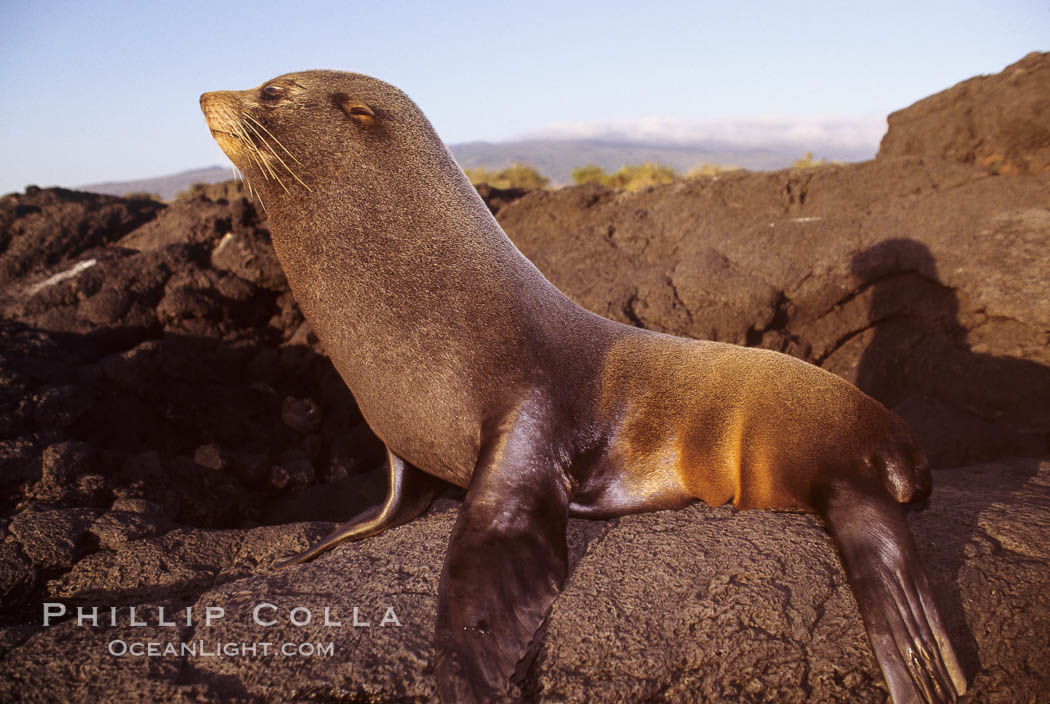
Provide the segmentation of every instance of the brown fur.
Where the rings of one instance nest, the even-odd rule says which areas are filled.
[[[565,531],[567,515],[602,516],[681,506],[698,498],[712,505],[817,511],[837,542],[890,689],[897,701],[950,701],[966,687],[897,503],[927,496],[931,484],[923,455],[900,420],[847,382],[808,364],[777,353],[670,337],[613,323],[575,306],[520,254],[502,231],[418,108],[398,89],[364,75],[313,71],[279,77],[254,90],[205,94],[200,101],[214,136],[258,191],[270,217],[276,251],[299,303],[370,424],[389,449],[391,493],[383,508],[353,519],[311,549],[281,564],[302,562],[346,539],[361,538],[420,513],[434,491],[423,472],[467,488],[466,499],[452,535],[440,586],[436,648],[438,688],[445,701],[484,701],[505,696],[508,680],[543,620],[567,570]]]

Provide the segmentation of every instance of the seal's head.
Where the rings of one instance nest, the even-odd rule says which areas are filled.
[[[209,128],[220,147],[256,189],[266,204],[284,194],[303,196],[301,191],[323,189],[333,181],[354,180],[355,172],[382,182],[383,165],[391,162],[390,154],[398,157],[447,151],[421,112],[405,94],[393,86],[361,74],[322,70],[313,70],[280,76],[250,90],[208,92],[199,99]]]

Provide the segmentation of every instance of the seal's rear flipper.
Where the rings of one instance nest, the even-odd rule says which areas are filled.
[[[543,622],[567,572],[566,530],[569,498],[568,488],[552,458],[536,456],[526,432],[511,431],[483,450],[451,537],[440,584],[436,633],[436,671],[441,702],[505,701],[511,676]]]
[[[844,483],[833,487],[820,513],[840,552],[872,646],[895,704],[954,702],[966,689],[965,676],[958,662],[900,507],[888,494],[869,487],[862,489]]]
[[[409,465],[387,448],[388,462],[388,493],[383,505],[370,508],[338,527],[321,540],[302,552],[275,561],[272,566],[278,569],[305,562],[347,540],[356,540],[378,534],[389,528],[411,520],[425,511],[429,506],[438,487],[438,480]]]

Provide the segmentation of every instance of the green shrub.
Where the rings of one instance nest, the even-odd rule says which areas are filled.
[[[546,187],[549,183],[549,179],[543,176],[533,167],[520,163],[516,163],[499,171],[490,170],[483,166],[464,170],[473,185],[487,184],[495,188],[503,189],[512,188],[534,189]]]
[[[609,185],[610,177],[602,168],[596,165],[591,164],[574,169],[571,174],[574,184],[579,185],[590,183],[597,183],[603,185]]]
[[[796,159],[793,164],[793,168],[812,168],[825,165],[827,162],[825,158],[822,158],[815,160],[812,152],[806,152],[804,156],[800,159]]]
[[[707,164],[705,163],[691,169],[685,174],[686,178],[701,176],[713,176],[721,173],[740,170],[740,167],[729,165],[725,165]]]
[[[592,164],[573,170],[572,175],[575,184],[598,183],[609,187],[631,191],[638,190],[651,186],[673,182],[680,177],[678,173],[668,166],[648,162],[640,165],[625,165],[613,174],[608,174],[600,167]]]
[[[651,186],[670,183],[678,179],[680,175],[673,169],[664,165],[648,162],[640,165],[624,166],[611,176],[609,180],[609,185],[615,188],[619,188],[631,191],[640,190]]]

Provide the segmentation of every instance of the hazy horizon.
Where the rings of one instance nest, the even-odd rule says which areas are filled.
[[[626,2],[558,3],[541,0],[527,7],[494,4],[394,2],[353,8],[334,2],[304,2],[293,7],[264,1],[153,6],[102,0],[88,5],[12,0],[0,8],[9,39],[0,50],[0,72],[10,92],[0,107],[0,193],[21,190],[27,184],[68,186],[145,178],[228,162],[207,133],[196,100],[206,90],[248,88],[284,72],[319,67],[351,69],[381,78],[401,87],[420,105],[447,144],[558,136],[622,138],[633,134],[676,143],[691,139],[821,152],[825,143],[874,154],[888,114],[975,75],[995,73],[1032,51],[1050,49],[1050,7],[1036,2],[887,3],[865,7],[826,2],[792,8],[769,2],[673,2],[644,6]]]

